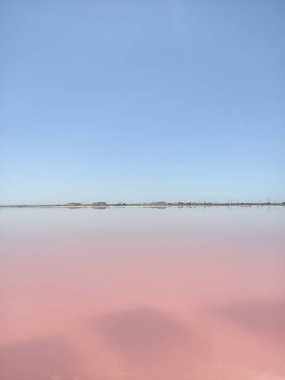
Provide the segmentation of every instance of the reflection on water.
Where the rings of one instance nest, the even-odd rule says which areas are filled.
[[[50,337],[48,338],[36,338],[28,340],[4,344],[0,346],[0,367],[1,379],[27,379],[31,380],[50,379],[56,380],[62,378],[71,378],[74,372],[72,356],[65,340],[59,337]]]
[[[285,299],[268,302],[254,302],[240,303],[231,305],[223,306],[218,309],[219,314],[235,323],[236,323],[254,333],[269,339],[271,338],[274,343],[280,342],[285,347]]]
[[[76,209],[12,209],[1,210],[1,251],[0,376],[1,380],[187,380],[285,380],[285,302],[285,236],[283,232],[285,209],[239,208],[232,209],[220,208],[162,209],[149,209]]]
[[[205,353],[203,344],[197,336],[187,328],[176,321],[169,318],[169,315],[157,310],[148,308],[137,309],[117,312],[110,314],[97,317],[92,321],[92,328],[99,333],[116,352],[126,360],[132,362],[136,361],[140,364],[141,359],[146,357],[148,361],[153,360],[157,360],[166,350],[177,351],[181,353],[183,348],[193,355],[201,352]]]
[[[117,351],[127,358],[137,357],[137,354],[141,355],[146,354],[151,355],[162,349],[166,345],[181,345],[188,339],[188,330],[166,317],[160,312],[146,308],[113,313],[109,315],[105,315],[95,318],[93,322],[94,327]]]

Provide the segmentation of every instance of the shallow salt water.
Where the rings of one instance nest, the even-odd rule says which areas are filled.
[[[285,207],[214,208],[135,209],[1,209],[0,304],[0,380],[255,380],[285,380]]]

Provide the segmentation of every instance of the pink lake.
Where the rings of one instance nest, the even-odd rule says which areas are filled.
[[[135,209],[1,209],[0,299],[0,376],[2,380],[285,380],[285,207],[208,208]]]

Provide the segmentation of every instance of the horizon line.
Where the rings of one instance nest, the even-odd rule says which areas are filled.
[[[285,205],[285,201],[272,201],[268,200],[266,201],[222,201],[218,202],[214,201],[180,201],[170,202],[162,201],[140,202],[107,202],[103,201],[91,202],[83,202],[53,203],[28,203],[6,204],[0,204],[0,207],[79,207],[106,207],[110,206],[114,207],[141,206],[156,206],[160,207],[175,206],[208,205],[217,206],[221,205],[228,206],[234,205],[238,206],[247,205]]]

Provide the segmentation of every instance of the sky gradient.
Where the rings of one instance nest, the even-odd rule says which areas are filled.
[[[263,201],[269,198],[273,201],[285,201],[285,129],[285,77],[284,73],[285,1],[238,0],[234,1],[67,1],[63,0],[39,1],[2,0],[0,6],[0,126],[0,155],[1,183],[0,204],[83,202],[101,201],[128,202],[163,200],[168,201]]]

